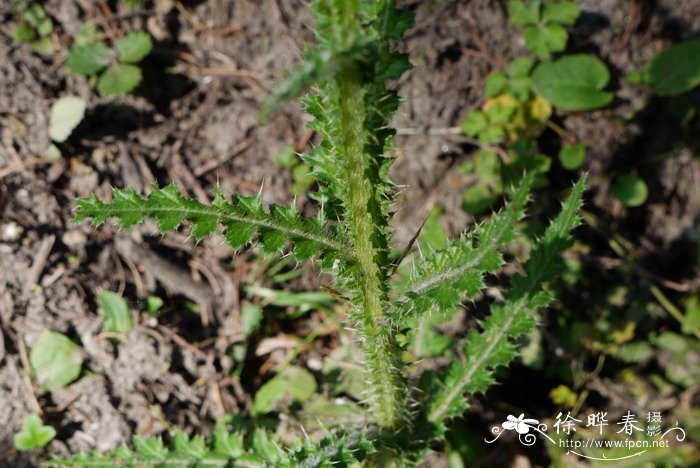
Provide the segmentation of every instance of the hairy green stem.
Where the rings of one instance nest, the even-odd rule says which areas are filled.
[[[347,185],[345,205],[349,232],[354,245],[357,264],[356,280],[359,288],[359,332],[366,359],[371,388],[371,403],[379,425],[385,428],[396,428],[406,413],[406,385],[401,371],[400,352],[393,330],[385,323],[385,306],[387,298],[387,282],[386,259],[387,239],[382,227],[386,225],[386,220],[376,219],[382,215],[378,207],[371,175],[378,170],[377,156],[365,153],[365,133],[363,127],[366,113],[363,87],[356,77],[358,72],[351,66],[337,77],[341,113],[342,146],[339,150]]]

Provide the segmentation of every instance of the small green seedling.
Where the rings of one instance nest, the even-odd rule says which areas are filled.
[[[39,448],[45,447],[56,436],[56,432],[53,427],[43,424],[39,415],[34,413],[25,416],[23,423],[23,430],[14,434],[13,441],[16,448],[21,451],[30,451]]]
[[[108,332],[117,333],[128,333],[133,327],[133,320],[131,312],[125,300],[119,295],[110,291],[106,291],[99,294],[97,301],[104,317],[103,325],[103,329]]]
[[[71,71],[81,75],[92,76],[96,81],[97,87],[103,94],[113,96],[123,94],[132,90],[141,82],[142,76],[141,70],[136,64],[146,57],[152,49],[152,40],[150,34],[143,32],[132,32],[127,34],[115,43],[112,48],[97,38],[94,27],[90,29],[85,29],[79,39],[77,37],[66,64]]]
[[[55,51],[55,47],[51,35],[54,29],[53,23],[40,4],[24,0],[16,1],[14,10],[19,18],[19,21],[12,38],[17,42],[28,42],[34,51],[42,55],[51,56]]]
[[[513,0],[507,4],[510,21],[515,25],[524,27],[524,36],[527,47],[539,58],[546,58],[553,53],[564,51],[568,39],[568,33],[565,26],[570,26],[575,23],[581,12],[580,7],[571,1],[542,2],[541,0]]]
[[[40,386],[49,391],[62,388],[76,380],[81,372],[83,357],[82,349],[62,333],[46,331],[39,335],[30,352],[30,364],[34,375]]]
[[[163,299],[157,296],[149,296],[146,300],[145,305],[145,309],[148,314],[155,317],[158,313],[164,304]]]

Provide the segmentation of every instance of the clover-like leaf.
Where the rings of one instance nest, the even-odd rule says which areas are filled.
[[[126,64],[113,65],[101,75],[97,85],[100,92],[105,95],[112,96],[120,95],[128,92],[132,90],[141,82],[142,76],[140,68],[137,66]]]
[[[96,42],[92,43],[83,43],[75,46],[71,49],[69,57],[66,63],[66,67],[75,73],[83,75],[89,75],[101,71],[109,65],[110,61],[110,51],[106,44],[102,42]]]
[[[13,441],[16,448],[21,451],[29,451],[36,448],[44,447],[56,436],[56,432],[54,428],[43,424],[39,414],[31,414],[24,417],[23,430],[13,435]]]
[[[535,68],[532,77],[535,90],[555,106],[567,110],[588,110],[602,107],[610,103],[614,97],[611,93],[603,91],[609,81],[610,76],[607,67],[601,60],[594,56],[585,54],[575,54],[562,57],[554,61],[541,63]]]
[[[118,59],[121,63],[135,63],[140,61],[149,54],[152,48],[152,40],[150,34],[143,32],[132,32],[125,35],[124,37],[114,44],[114,48],[117,53]]]
[[[524,26],[537,23],[539,21],[540,7],[541,4],[540,0],[530,1],[526,2],[522,0],[513,0],[508,3],[507,8],[510,21],[515,25],[520,26]]]
[[[30,352],[30,365],[39,385],[50,391],[64,387],[77,379],[80,374],[83,360],[82,349],[62,333],[47,331],[39,335]]]
[[[564,27],[556,23],[549,23],[541,27],[537,26],[531,26],[526,28],[524,32],[524,36],[527,47],[539,58],[545,58],[554,52],[559,52],[565,49],[568,38],[568,33]]]

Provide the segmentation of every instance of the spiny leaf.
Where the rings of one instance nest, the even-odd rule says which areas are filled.
[[[514,275],[511,288],[505,295],[505,303],[492,306],[491,313],[482,325],[482,333],[471,329],[464,352],[464,362],[456,361],[449,368],[441,384],[432,389],[425,413],[427,421],[434,426],[440,427],[445,419],[460,415],[468,407],[463,393],[483,392],[494,383],[493,372],[497,367],[507,365],[517,354],[512,340],[529,332],[537,324],[531,312],[547,305],[551,299],[551,295],[541,289],[542,284],[554,278],[561,268],[560,254],[571,244],[570,231],[581,222],[577,213],[581,206],[585,178],[581,178],[574,186],[571,195],[556,218],[552,221],[542,237],[531,252],[529,260],[523,265],[524,275]]]
[[[444,248],[436,250],[426,255],[415,268],[404,295],[396,301],[391,319],[399,323],[405,321],[408,316],[426,311],[436,306],[438,311],[445,311],[458,305],[462,296],[472,298],[484,287],[483,274],[497,270],[503,263],[502,257],[498,249],[512,240],[515,235],[515,225],[522,217],[533,177],[527,174],[513,194],[512,199],[500,213],[493,215],[489,221],[477,227],[473,232],[450,243]]]
[[[209,467],[246,466],[308,467],[329,466],[337,464],[344,466],[368,460],[375,450],[370,438],[375,439],[379,436],[369,429],[341,431],[334,434],[327,434],[319,443],[307,437],[301,446],[288,450],[283,450],[271,435],[262,430],[255,430],[250,438],[245,438],[242,433],[228,432],[223,421],[218,421],[213,436],[209,441],[201,437],[189,437],[181,432],[172,433],[170,445],[165,445],[160,437],[149,438],[136,435],[133,440],[134,450],[123,446],[104,453],[97,451],[82,453],[67,459],[55,458],[49,461],[49,466],[94,467],[125,466],[130,467],[159,466],[205,466]]]
[[[236,195],[229,202],[220,191],[216,191],[214,202],[210,205],[203,204],[193,198],[183,196],[173,183],[161,189],[153,185],[151,195],[143,199],[132,188],[114,189],[112,202],[103,202],[94,195],[77,200],[78,209],[74,219],[75,223],[90,217],[98,226],[111,217],[117,218],[118,227],[125,229],[142,222],[146,218],[154,219],[159,230],[163,233],[177,228],[185,222],[191,223],[191,234],[198,240],[213,234],[219,225],[225,226],[224,236],[231,247],[237,249],[250,242],[257,231],[261,233],[264,248],[271,251],[279,249],[289,240],[302,243],[303,247],[297,250],[302,258],[308,258],[311,250],[323,256],[329,255],[335,258],[352,259],[352,251],[328,228],[324,227],[319,218],[302,218],[293,206],[289,207],[270,205],[269,212],[265,211],[261,196],[247,197]]]

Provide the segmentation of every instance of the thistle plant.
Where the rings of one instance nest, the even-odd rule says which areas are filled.
[[[536,327],[536,312],[552,299],[543,286],[557,274],[560,254],[570,245],[569,231],[579,223],[578,212],[584,186],[583,179],[575,184],[567,201],[514,277],[502,303],[494,304],[488,317],[467,335],[466,344],[448,367],[420,376],[405,359],[407,332],[415,318],[427,314],[442,314],[460,307],[464,299],[474,299],[485,287],[485,275],[496,273],[505,262],[501,250],[516,237],[518,223],[523,217],[533,177],[525,175],[499,214],[442,247],[413,258],[414,266],[407,282],[394,281],[397,259],[392,257],[390,221],[396,189],[389,177],[394,130],[388,126],[401,101],[396,88],[391,86],[409,67],[408,58],[393,47],[413,21],[410,13],[396,8],[394,0],[319,0],[312,6],[316,21],[317,44],[307,47],[302,61],[271,96],[267,110],[310,89],[302,104],[315,119],[308,126],[321,136],[321,143],[302,157],[317,181],[317,190],[309,196],[318,204],[316,216],[304,217],[292,206],[266,205],[261,195],[228,197],[215,188],[212,204],[204,204],[179,192],[175,185],[153,186],[149,196],[138,195],[132,188],[114,189],[109,203],[94,196],[79,200],[75,220],[91,219],[98,225],[113,217],[122,230],[151,218],[163,234],[188,223],[191,235],[198,240],[222,230],[227,243],[236,250],[257,241],[265,251],[289,250],[299,261],[314,260],[337,280],[334,287],[350,300],[346,325],[353,330],[363,353],[367,390],[364,405],[369,423],[357,428],[328,428],[328,436],[319,443],[308,439],[303,446],[283,450],[262,431],[242,436],[220,428],[211,442],[176,434],[168,448],[158,439],[137,439],[134,451],[124,448],[110,455],[84,454],[63,464],[106,464],[116,456],[125,464],[193,463],[225,464],[231,461],[296,466],[311,466],[358,461],[385,462],[389,459],[416,459],[444,435],[447,420],[460,416],[467,408],[469,395],[485,391],[494,381],[493,370],[510,362],[517,354],[514,340]]]

